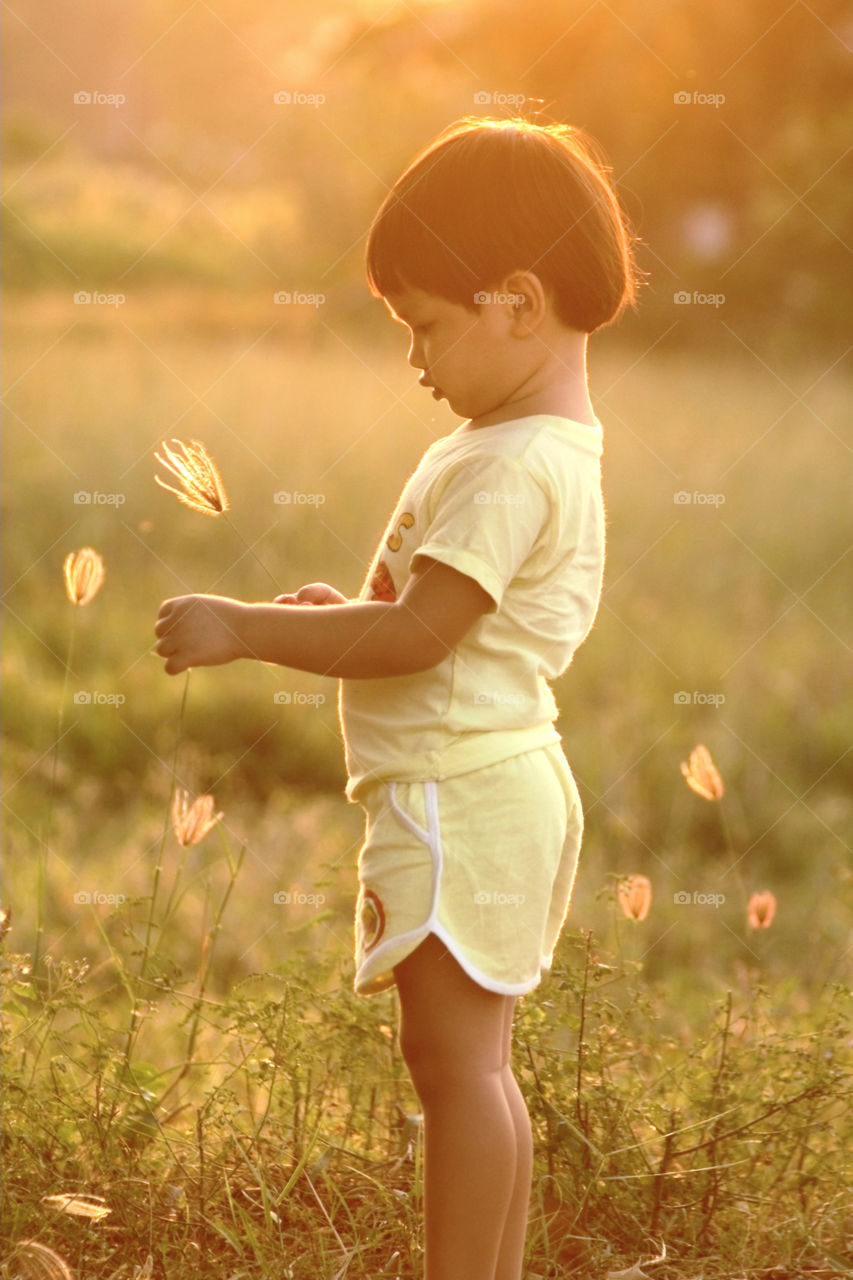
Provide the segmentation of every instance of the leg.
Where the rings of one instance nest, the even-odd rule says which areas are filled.
[[[425,1148],[424,1177],[426,1280],[493,1280],[516,1181],[516,1126],[505,1089],[504,1069],[506,1008],[511,998],[487,991],[471,980],[437,937],[432,934],[394,970],[401,1004],[401,1048],[424,1111]]]
[[[532,1178],[533,1153],[531,1123],[524,1099],[511,1067],[511,1051],[513,1016],[515,999],[509,998],[505,1008],[503,1065],[502,1078],[505,1094],[512,1115],[516,1133],[516,1174],[513,1192],[501,1242],[494,1280],[521,1280]]]

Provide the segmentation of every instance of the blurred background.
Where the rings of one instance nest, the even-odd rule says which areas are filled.
[[[842,0],[796,1],[784,8],[768,0],[722,5],[706,0],[528,3],[389,3],[385,0],[247,0],[148,0],[132,7],[82,0],[61,16],[32,0],[22,0],[5,13],[6,284],[8,289],[99,287],[106,291],[227,288],[238,323],[242,304],[288,286],[335,297],[335,318],[374,316],[362,286],[362,238],[379,198],[416,149],[453,118],[470,113],[566,121],[588,130],[604,147],[625,203],[645,244],[644,266],[652,273],[641,311],[624,325],[633,335],[685,342],[710,330],[696,303],[672,310],[674,293],[725,294],[724,320],[746,342],[777,338],[788,350],[845,339],[845,299],[853,282],[850,248],[853,8]]]
[[[709,953],[718,957],[720,983],[759,960],[744,921],[749,894],[772,889],[781,903],[762,955],[783,972],[808,927],[814,937],[809,982],[836,974],[849,944],[850,843],[850,335],[853,95],[853,6],[842,1],[714,0],[396,3],[392,0],[142,0],[133,6],[83,0],[68,9],[19,0],[4,9],[5,514],[5,818],[21,950],[31,935],[35,856],[50,848],[52,937],[82,948],[89,926],[72,895],[82,887],[144,895],[169,790],[181,692],[149,650],[159,600],[189,590],[260,599],[320,578],[354,595],[403,480],[430,442],[457,423],[416,386],[404,342],[363,282],[363,235],[382,196],[415,151],[451,120],[468,113],[572,122],[599,142],[639,238],[638,259],[647,276],[637,309],[591,341],[592,394],[604,426],[610,557],[597,629],[557,688],[564,740],[587,806],[587,845],[574,922],[608,929],[601,889],[622,873],[649,874],[657,901],[642,948],[652,969],[678,960],[696,977]],[[242,896],[227,974],[271,962],[282,933],[271,890],[325,885],[334,945],[346,953],[361,816],[340,798],[343,772],[332,683],[291,672],[241,665],[192,675],[177,774],[192,794],[211,789],[264,894]],[[234,528],[190,511],[154,485],[154,449],[171,437],[203,440],[223,471]],[[96,548],[107,564],[104,590],[75,617],[74,659],[65,676],[73,607],[62,590],[63,557],[84,545]],[[710,748],[726,782],[726,819],[683,785],[678,765],[700,740]],[[682,891],[725,895],[725,910],[674,907]]]

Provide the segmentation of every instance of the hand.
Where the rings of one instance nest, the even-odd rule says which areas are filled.
[[[273,603],[303,605],[301,604],[318,605],[339,604],[348,602],[347,598],[332,587],[324,583],[313,583],[302,587],[294,594],[284,594],[276,597]]]
[[[223,664],[245,655],[239,634],[240,614],[245,607],[241,602],[223,597],[208,595],[189,595],[165,600],[161,606],[154,630],[157,637],[156,652],[166,660],[165,671],[172,676],[190,667]]]

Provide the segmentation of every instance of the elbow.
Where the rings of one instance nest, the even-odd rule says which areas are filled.
[[[453,651],[452,647],[444,646],[437,646],[427,655],[422,655],[419,660],[413,672],[415,674],[428,671],[436,668],[450,656]]]
[[[409,651],[396,654],[390,668],[385,674],[396,676],[407,676],[420,674],[433,669],[440,665],[449,655],[453,651],[450,647],[437,643],[426,646],[413,646]]]
[[[388,655],[389,663],[388,675],[403,676],[417,675],[436,668],[452,653],[454,646],[443,637],[419,620],[415,621],[408,615],[399,631]]]

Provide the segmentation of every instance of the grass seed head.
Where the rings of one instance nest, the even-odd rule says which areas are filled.
[[[37,1241],[29,1240],[18,1243],[8,1260],[9,1274],[17,1280],[73,1280],[73,1273],[63,1258],[47,1246]],[[3,1274],[7,1274],[5,1267]]]
[[[680,766],[681,772],[690,788],[699,795],[710,801],[721,799],[724,793],[724,786],[720,775],[707,748],[701,744],[696,746],[690,754],[688,763],[682,762]]]
[[[630,875],[619,882],[617,893],[619,902],[623,915],[636,921],[642,921],[646,919],[650,910],[652,899],[652,887],[651,882],[645,875]]]
[[[173,830],[178,843],[183,847],[199,844],[223,816],[223,812],[213,813],[214,799],[210,794],[197,797],[191,804],[188,791],[177,788],[174,796],[171,813]]]
[[[83,1192],[80,1193],[63,1193],[52,1195],[45,1195],[41,1197],[41,1202],[49,1205],[56,1211],[78,1217],[88,1218],[98,1222],[113,1212],[101,1196]]]
[[[176,495],[181,502],[197,511],[214,516],[222,514],[230,508],[227,495],[217,468],[203,444],[194,440],[188,443],[173,438],[174,449],[164,442],[161,446],[165,457],[155,452],[154,457],[180,482],[181,488],[176,488],[155,475],[155,483]]]
[[[758,893],[753,893],[749,900],[747,909],[749,926],[753,929],[769,928],[774,918],[776,910],[776,899],[773,893],[769,891]]]
[[[88,604],[95,596],[103,584],[105,573],[102,557],[91,548],[87,547],[75,552],[69,553],[64,560],[63,570],[66,592],[71,603],[81,606]]]

